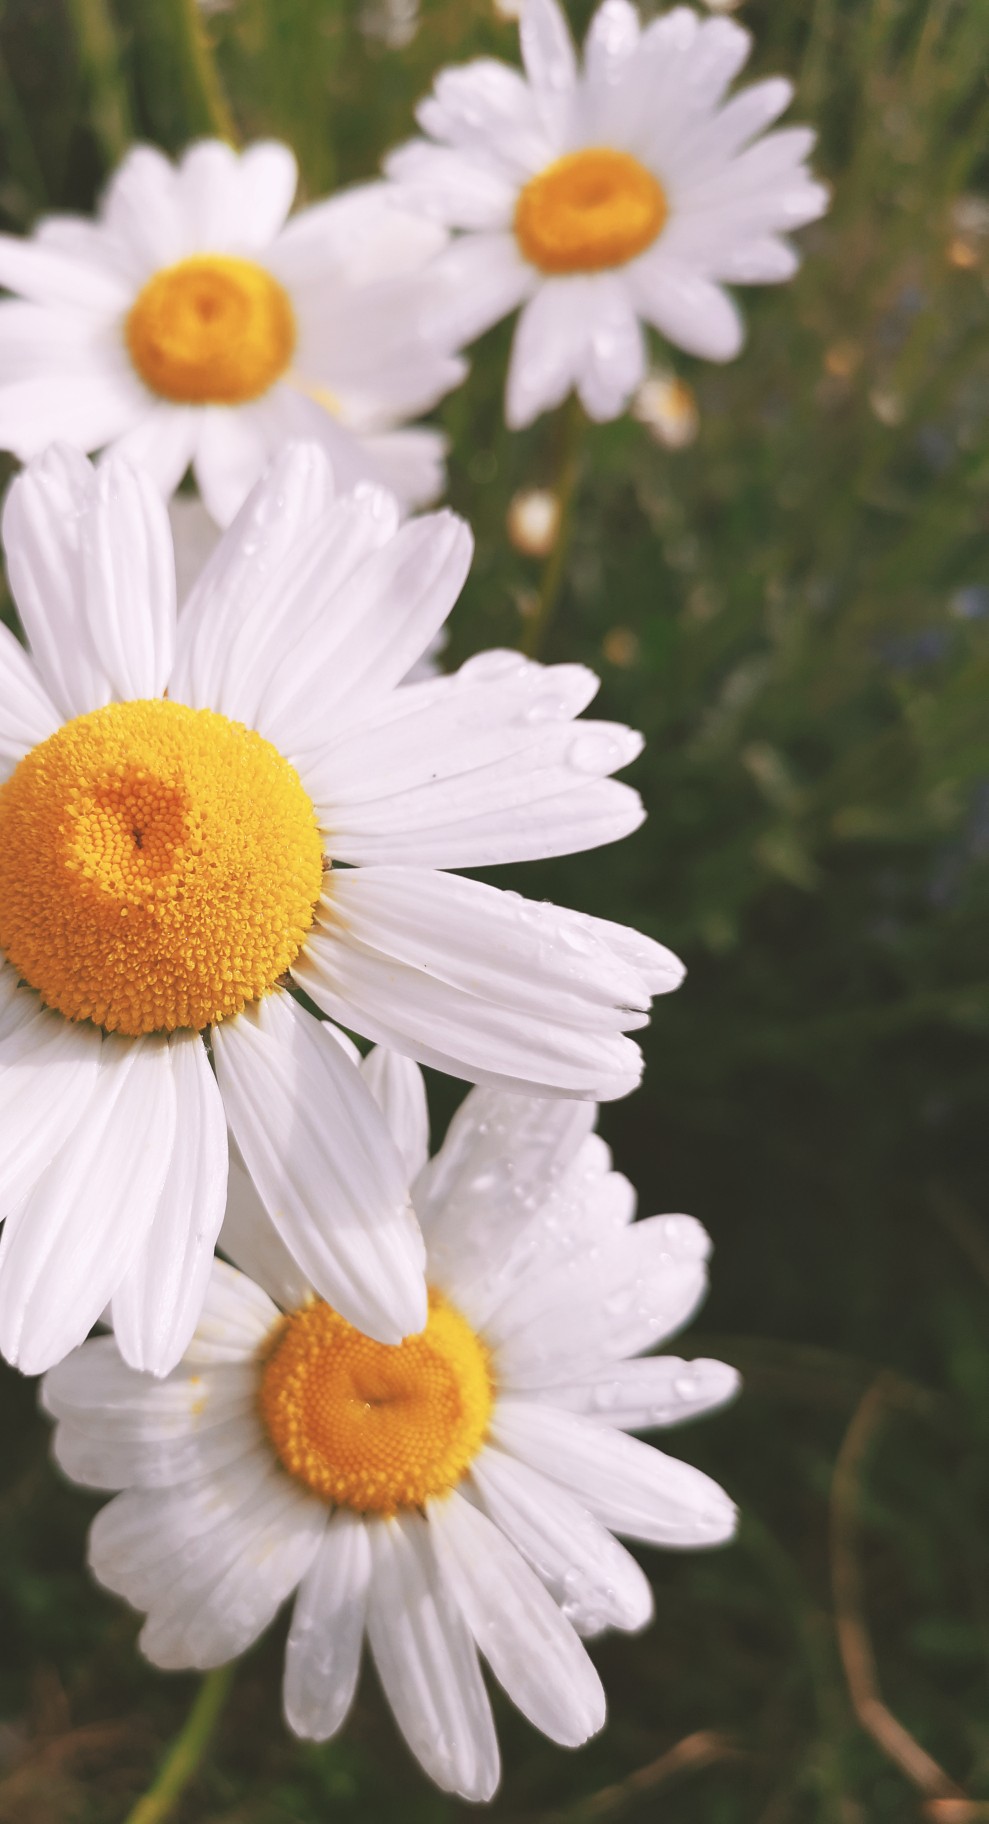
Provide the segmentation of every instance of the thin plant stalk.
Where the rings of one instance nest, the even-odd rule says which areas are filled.
[[[172,0],[175,13],[177,46],[186,70],[189,91],[196,94],[206,124],[219,137],[233,143],[237,137],[233,119],[221,85],[206,32],[203,15],[196,0]]]
[[[169,1748],[151,1785],[128,1814],[124,1824],[162,1824],[170,1817],[189,1782],[201,1766],[232,1683],[236,1661],[211,1671],[204,1677],[185,1722]]]
[[[122,69],[116,29],[106,0],[69,0],[68,8],[75,37],[80,64],[89,99],[88,110],[91,125],[105,163],[109,167],[119,162],[134,137],[133,125],[127,88]]]
[[[565,414],[557,475],[553,488],[559,507],[559,522],[555,543],[543,569],[537,605],[523,632],[521,644],[523,652],[530,658],[539,657],[542,653],[565,575],[573,521],[573,514],[582,465],[587,418],[575,395],[570,401]]]

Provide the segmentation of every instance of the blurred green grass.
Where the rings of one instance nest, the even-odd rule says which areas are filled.
[[[632,772],[651,813],[643,832],[614,850],[519,871],[510,884],[650,929],[687,958],[688,984],[654,1013],[644,1089],[601,1121],[646,1210],[690,1208],[716,1240],[711,1298],[684,1346],[738,1362],[748,1387],[736,1408],[669,1442],[726,1482],[747,1515],[737,1545],[711,1557],[642,1554],[658,1593],[654,1627],[596,1647],[612,1708],[604,1737],[574,1756],[552,1749],[499,1701],[506,1778],[491,1815],[506,1820],[667,1817],[671,1824],[894,1824],[924,1815],[918,1794],[856,1725],[835,1643],[828,1508],[837,1450],[862,1397],[882,1371],[897,1378],[856,1493],[860,1574],[884,1694],[898,1718],[974,1798],[989,1799],[989,1234],[985,1211],[989,749],[989,213],[967,200],[989,190],[989,9],[966,0],[753,0],[739,12],[757,38],[752,73],[788,72],[799,82],[793,115],[820,128],[819,168],[836,189],[832,214],[802,238],[806,264],[791,287],[744,294],[750,341],[729,369],[673,360],[698,397],[702,430],[689,451],[665,452],[631,419],[590,432],[567,576],[543,656],[584,660],[602,672],[601,712],[643,728],[648,748]],[[230,112],[241,137],[274,132],[296,146],[308,194],[372,174],[382,149],[411,132],[411,109],[439,64],[483,51],[513,57],[514,33],[484,0],[425,0],[417,35],[400,50],[366,34],[354,0],[233,0],[204,16],[220,86],[210,86],[191,39],[192,0],[8,0],[0,8],[0,212],[19,231],[44,207],[86,207],[131,129],[174,149]],[[134,1658],[135,1619],[89,1586],[81,1564],[90,1500],[55,1477],[32,1386],[5,1370],[0,1385],[6,1451],[0,1498],[0,1824],[114,1824],[143,1785],[191,1698],[193,1680],[156,1675]],[[413,1771],[369,1677],[345,1737],[322,1750],[293,1744],[278,1718],[279,1629],[244,1663],[212,1757],[177,1815],[227,1824],[312,1824],[324,1818],[429,1824],[467,1814]],[[505,541],[504,514],[515,489],[552,479],[558,426],[506,434],[499,404],[509,333],[504,325],[476,348],[470,382],[439,411],[453,439],[450,495],[478,532],[478,560],[453,624],[451,657],[521,638],[539,571]],[[667,1780],[635,1786],[635,1772],[699,1731],[712,1755]],[[432,1084],[439,1127],[457,1092]]]

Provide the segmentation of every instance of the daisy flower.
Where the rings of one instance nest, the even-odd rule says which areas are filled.
[[[287,438],[315,439],[327,450],[343,487],[365,478],[389,486],[407,505],[433,500],[442,489],[444,440],[435,429],[396,427],[428,409],[463,376],[462,362],[428,348],[413,326],[431,284],[425,269],[445,238],[441,229],[399,210],[384,184],[365,185],[288,216],[298,176],[287,146],[263,141],[239,154],[219,140],[193,144],[177,165],[149,145],[133,147],[111,179],[94,221],[74,216],[45,217],[29,240],[0,234],[0,284],[17,296],[0,303],[0,446],[26,461],[60,439],[88,452],[108,447],[147,468],[167,496],[191,464],[209,513],[227,525],[270,459]]]
[[[57,1421],[53,1450],[65,1473],[88,1486],[122,1491],[94,1521],[89,1557],[97,1578],[147,1615],[139,1645],[162,1668],[213,1667],[243,1652],[295,1591],[284,1673],[284,1714],[298,1735],[322,1741],[339,1730],[354,1698],[364,1633],[386,1696],[411,1750],[440,1787],[474,1800],[491,1797],[499,1777],[498,1750],[478,1652],[520,1710],[555,1742],[575,1747],[604,1724],[605,1694],[579,1636],[642,1628],[652,1616],[652,1590],[640,1567],[612,1534],[671,1548],[717,1546],[734,1532],[733,1503],[705,1474],[627,1434],[681,1422],[723,1402],[737,1387],[735,1371],[720,1363],[640,1355],[684,1325],[704,1292],[708,1239],[696,1220],[677,1214],[632,1223],[635,1195],[592,1130],[594,1108],[473,1090],[430,1163],[422,1077],[409,1061],[377,1051],[364,1066],[411,1172],[427,1250],[430,1313],[421,1333],[390,1349],[365,1338],[315,1295],[257,1206],[248,1178],[235,1171],[221,1246],[239,1266],[215,1262],[201,1323],[181,1365],[159,1383],[126,1367],[112,1338],[92,1339],[45,1379],[42,1401]]]
[[[370,1335],[394,1344],[426,1321],[420,1235],[407,1201],[407,1175],[365,1083],[332,1034],[285,989],[289,981],[334,1020],[461,1076],[590,1099],[634,1088],[642,1058],[625,1030],[644,1023],[651,993],[676,986],[683,971],[668,951],[629,930],[440,871],[589,848],[631,831],[643,816],[637,793],[605,776],[637,754],[640,738],[608,722],[573,724],[598,682],[580,666],[538,667],[513,654],[481,654],[455,676],[400,683],[446,619],[470,566],[470,531],[448,511],[400,525],[395,499],[373,488],[337,498],[322,450],[302,444],[282,453],[217,548],[178,618],[168,512],[149,478],[114,457],[97,469],[72,449],[50,451],[13,482],[3,518],[8,571],[29,651],[0,627],[0,1293],[0,1350],[29,1373],[49,1366],[82,1339],[109,1302],[124,1358],[160,1373],[179,1359],[198,1317],[223,1208],[229,1124],[269,1213],[317,1292]]]
[[[815,136],[802,127],[759,137],[791,100],[791,84],[779,78],[757,83],[726,101],[724,92],[749,55],[750,34],[728,19],[702,19],[688,7],[677,7],[643,27],[629,0],[606,0],[592,19],[580,69],[563,12],[554,0],[525,0],[520,27],[525,76],[491,58],[442,71],[417,117],[428,137],[393,151],[385,165],[402,201],[464,234],[436,262],[448,301],[431,312],[434,333],[464,344],[522,305],[508,374],[506,412],[510,427],[523,427],[575,389],[591,418],[605,421],[621,413],[646,374],[644,323],[692,354],[723,362],[738,354],[743,323],[723,285],[780,282],[792,276],[798,260],[784,233],[818,217],[827,205],[827,190],[812,180],[805,163]]]

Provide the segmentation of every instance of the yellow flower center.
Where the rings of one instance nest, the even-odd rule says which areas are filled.
[[[594,271],[624,264],[644,251],[657,238],[669,213],[664,191],[652,173],[630,154],[609,148],[589,148],[562,156],[526,184],[517,201],[514,228],[521,251],[530,262],[550,275]]]
[[[431,1290],[426,1330],[392,1347],[368,1339],[324,1303],[314,1303],[290,1315],[279,1329],[264,1366],[260,1397],[261,1415],[278,1457],[290,1474],[328,1501],[360,1511],[390,1514],[451,1490],[460,1481],[483,1442],[494,1401],[487,1351],[461,1314],[440,1294]]]
[[[296,344],[296,328],[291,303],[283,287],[261,265],[221,254],[190,257],[155,274],[142,289],[127,318],[125,331],[128,348],[139,375],[156,394],[180,403],[239,404],[262,395],[287,368]]]
[[[70,721],[23,757],[0,791],[0,950],[49,1007],[130,1035],[180,1028],[198,1029],[236,1013],[270,989],[295,959],[311,923],[322,882],[322,845],[313,807],[294,768],[261,736],[217,713],[158,699],[115,703]]]

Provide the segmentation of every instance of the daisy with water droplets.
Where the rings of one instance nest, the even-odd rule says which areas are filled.
[[[524,0],[520,28],[525,75],[491,58],[442,71],[417,117],[427,137],[393,151],[385,166],[403,201],[462,234],[436,264],[448,292],[444,307],[431,307],[432,331],[451,345],[466,343],[521,306],[507,382],[506,413],[511,427],[522,427],[575,391],[591,418],[607,421],[622,412],[647,371],[645,324],[691,354],[725,362],[740,351],[744,327],[725,285],[781,282],[792,276],[798,260],[785,235],[824,212],[828,195],[806,169],[814,135],[804,127],[764,134],[792,98],[785,78],[765,80],[725,100],[726,91],[748,56],[750,34],[728,18],[704,19],[680,6],[643,26],[629,0],[605,0],[591,22],[580,65],[558,0]]]
[[[408,505],[432,501],[442,489],[444,443],[439,431],[402,424],[429,409],[462,377],[462,363],[428,348],[414,326],[429,294],[428,265],[445,238],[442,229],[400,210],[381,183],[354,189],[289,215],[298,177],[293,154],[281,143],[261,142],[239,154],[219,140],[193,144],[176,165],[149,145],[132,148],[110,181],[94,221],[69,215],[44,218],[28,240],[0,234],[0,284],[16,296],[0,303],[0,446],[27,461],[57,439],[89,452],[109,447],[147,468],[167,496],[191,464],[206,507],[217,523],[228,524],[272,456],[288,438],[314,438],[327,450],[341,487],[365,478],[386,485]]]
[[[407,1176],[370,1093],[330,1027],[303,1010],[290,984],[341,1024],[463,1077],[581,1098],[622,1095],[636,1085],[642,1058],[625,1031],[644,1023],[651,994],[677,986],[683,970],[666,949],[623,928],[441,871],[591,848],[635,829],[643,813],[636,793],[606,776],[636,755],[640,739],[620,725],[574,722],[598,683],[580,666],[541,667],[508,653],[481,655],[454,676],[402,683],[444,622],[469,570],[470,531],[450,512],[400,524],[396,500],[373,488],[338,497],[322,450],[292,445],[275,463],[219,545],[177,617],[169,516],[150,479],[113,457],[97,469],[74,450],[52,450],[14,481],[3,516],[8,573],[29,649],[0,627],[0,1260],[0,1350],[29,1373],[48,1367],[82,1339],[108,1304],[124,1359],[162,1373],[181,1356],[197,1321],[224,1204],[228,1123],[271,1217],[311,1284],[350,1322],[388,1344],[421,1329],[427,1313],[421,1242],[407,1199]]]
[[[640,1355],[686,1323],[705,1290],[706,1233],[688,1216],[663,1216],[633,1223],[634,1194],[593,1132],[594,1108],[473,1090],[431,1162],[422,1077],[409,1061],[377,1050],[362,1067],[407,1164],[426,1244],[430,1310],[422,1332],[391,1349],[367,1339],[317,1296],[264,1217],[248,1179],[235,1166],[221,1246],[238,1267],[215,1262],[201,1322],[182,1363],[161,1383],[129,1370],[111,1338],[90,1341],[45,1379],[43,1401],[56,1420],[55,1455],[69,1476],[94,1488],[122,1490],[94,1521],[89,1559],[98,1578],[147,1615],[139,1644],[160,1667],[213,1667],[243,1652],[295,1592],[284,1674],[284,1713],[298,1735],[322,1741],[340,1729],[353,1700],[365,1634],[386,1696],[409,1746],[439,1786],[474,1801],[491,1797],[500,1775],[497,1744],[478,1654],[534,1726],[562,1745],[577,1746],[605,1722],[605,1693],[579,1636],[644,1627],[653,1612],[650,1583],[614,1534],[666,1547],[713,1547],[733,1534],[733,1503],[705,1474],[627,1434],[696,1416],[731,1397],[738,1377],[722,1363]]]

